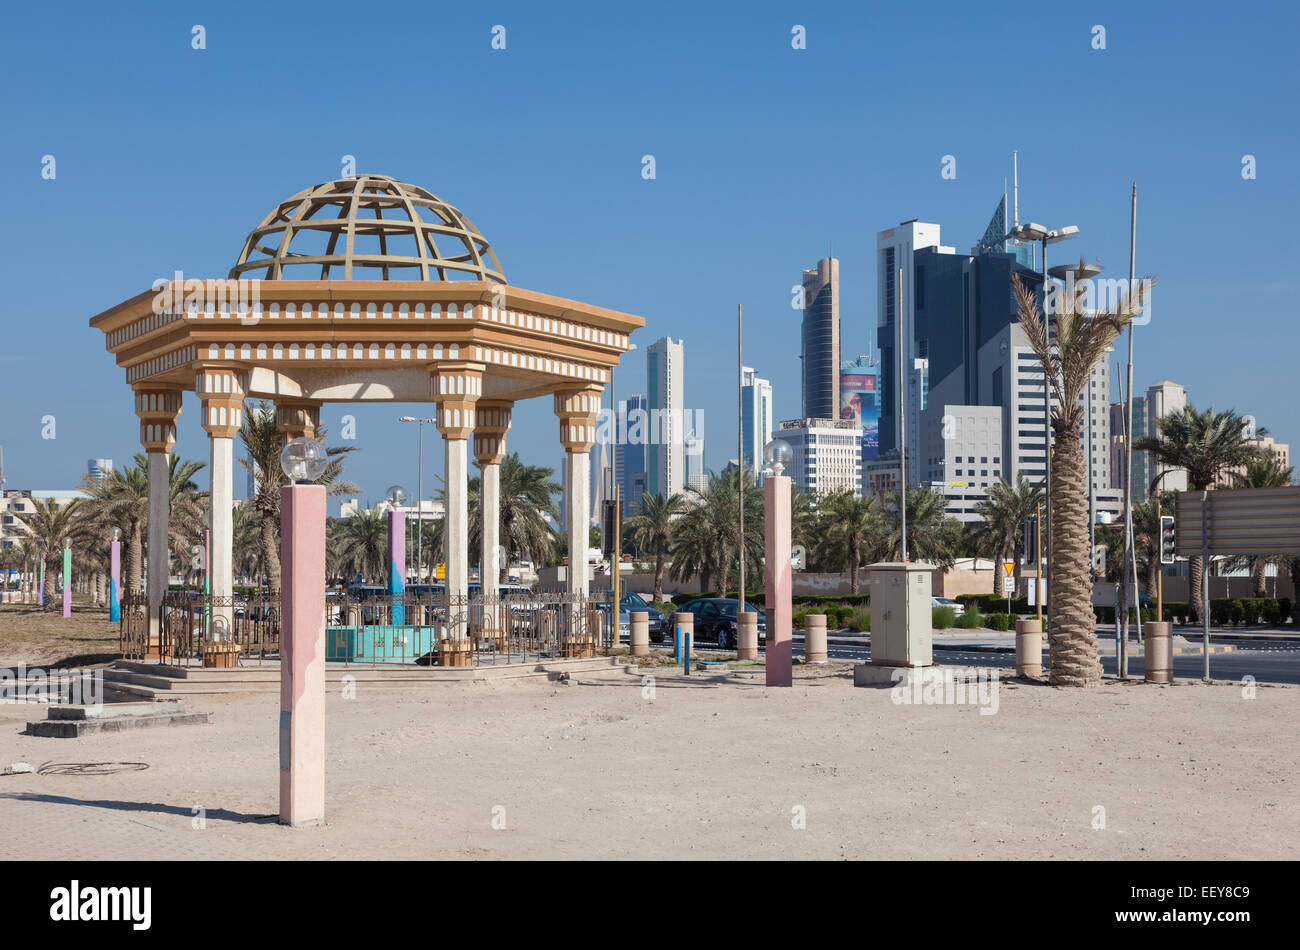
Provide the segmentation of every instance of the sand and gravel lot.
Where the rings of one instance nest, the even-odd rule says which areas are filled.
[[[55,740],[19,735],[32,707],[0,706],[0,763],[137,762],[148,768],[106,773],[0,776],[0,857],[315,858],[1129,858],[1300,858],[1300,823],[1296,823],[1300,689],[1260,687],[1247,699],[1240,686],[1118,684],[1082,691],[1000,682],[996,714],[982,715],[977,705],[899,705],[888,688],[853,688],[850,663],[798,669],[793,689],[767,689],[755,673],[687,677],[660,667],[650,692],[641,672],[582,674],[569,684],[547,682],[383,688],[361,685],[353,700],[332,692],[327,699],[327,824],[295,831],[278,825],[277,693],[188,700],[189,707],[214,711],[212,724]]]

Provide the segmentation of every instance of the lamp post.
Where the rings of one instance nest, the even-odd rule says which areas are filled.
[[[62,601],[62,616],[67,619],[71,614],[71,591],[72,563],[71,538],[66,536],[63,540]]]
[[[109,602],[110,622],[120,622],[120,541],[121,531],[120,527],[114,527],[111,532],[110,553]]]
[[[1051,533],[1051,453],[1052,435],[1050,411],[1050,392],[1046,366],[1044,369],[1044,389],[1045,483],[1046,523],[1045,527],[1046,587],[1050,595],[1052,570],[1051,555],[1052,544]],[[1046,281],[1047,277],[1046,252],[1048,244],[1056,243],[1076,237],[1080,228],[1072,225],[1057,229],[1048,229],[1034,222],[1029,222],[1023,225],[1016,225],[1007,236],[1020,240],[1035,241],[1041,243],[1041,272],[1043,279],[1044,305],[1046,304]],[[1045,305],[1043,316],[1047,317]]]
[[[405,585],[406,543],[406,533],[405,512],[400,510],[407,498],[406,490],[397,484],[387,489],[385,501],[388,506],[388,555],[387,588],[390,599],[390,622],[395,626],[402,626],[404,621],[401,599]]]
[[[791,478],[782,474],[792,455],[791,447],[784,440],[775,439],[764,448],[764,462],[772,474],[764,476],[763,484],[765,507],[765,603],[769,613],[765,657],[765,681],[767,686],[792,686],[792,628]]]
[[[289,482],[281,488],[282,631],[281,642],[281,708],[279,724],[280,773],[280,822],[295,827],[321,824],[324,819],[325,605],[325,550],[326,488],[313,483],[322,473],[328,460],[323,446],[314,439],[302,437],[290,440],[281,452],[281,466]]]
[[[436,419],[401,416],[398,421],[408,423],[414,422],[418,424],[418,439],[417,496],[417,507],[416,530],[417,538],[416,583],[422,581],[422,513],[423,507],[422,484],[422,432],[423,424],[436,424]]]

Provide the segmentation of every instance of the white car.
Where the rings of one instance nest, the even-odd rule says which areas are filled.
[[[932,608],[936,608],[947,607],[953,609],[955,615],[960,616],[964,613],[964,605],[944,597],[932,596]]]

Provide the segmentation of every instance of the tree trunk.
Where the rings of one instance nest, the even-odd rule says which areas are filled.
[[[1081,686],[1099,685],[1102,669],[1098,653],[1095,617],[1091,604],[1090,559],[1086,483],[1078,425],[1061,427],[1057,432],[1051,464],[1053,491],[1051,519],[1052,541],[1052,581],[1050,595],[1049,641],[1051,652],[1051,681],[1054,685]]]
[[[1203,594],[1204,564],[1199,554],[1189,558],[1189,566],[1191,598],[1191,606],[1199,619],[1203,610]]]
[[[665,559],[662,543],[657,549],[654,581],[653,596],[655,603],[659,603],[663,601],[663,579]]]
[[[1263,558],[1252,559],[1251,572],[1251,576],[1253,588],[1253,596],[1259,598],[1267,597],[1267,586],[1265,574],[1266,563]]]
[[[263,562],[268,587],[273,590],[279,590],[281,583],[281,573],[277,545],[275,527],[275,516],[269,512],[262,514],[261,525],[261,542]]]
[[[859,594],[859,574],[860,546],[856,537],[850,541],[850,594],[855,595]]]
[[[127,546],[126,590],[133,594],[139,593],[141,585],[143,554],[142,527],[141,523],[138,519],[131,525],[131,531]]]

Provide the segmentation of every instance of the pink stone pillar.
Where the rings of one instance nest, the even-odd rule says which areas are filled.
[[[279,730],[280,754],[280,822],[295,827],[315,825],[324,821],[325,607],[325,552],[326,488],[320,485],[296,484],[281,488],[282,629],[281,634],[281,706]]]
[[[766,561],[765,572],[766,606],[771,612],[766,635],[766,686],[792,686],[792,609],[791,480],[788,476],[770,475],[764,478],[765,514],[765,545]]]

